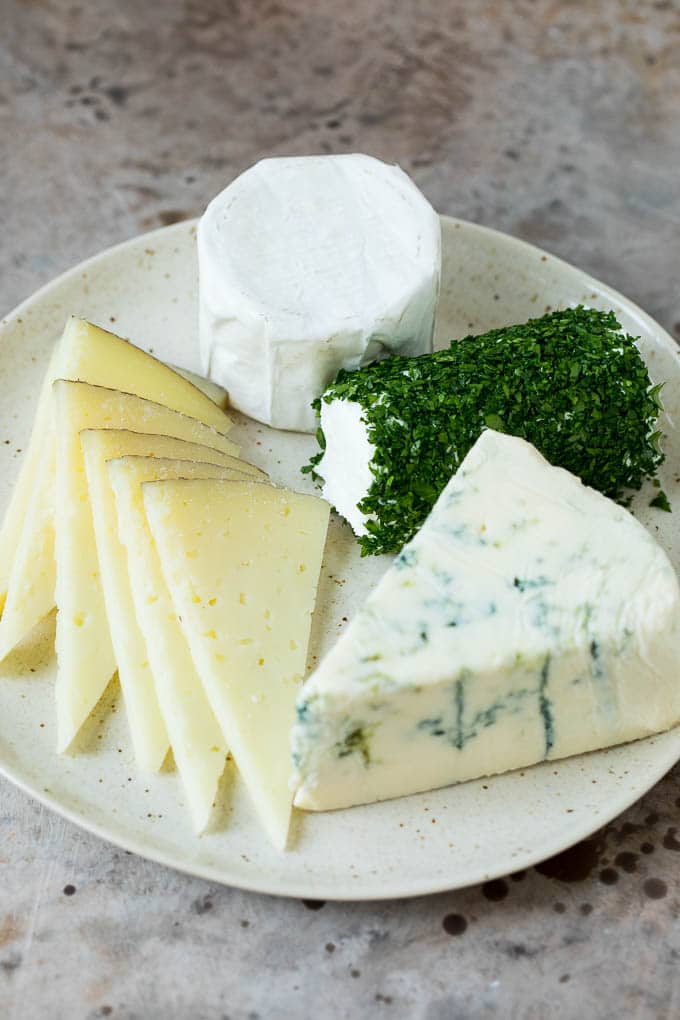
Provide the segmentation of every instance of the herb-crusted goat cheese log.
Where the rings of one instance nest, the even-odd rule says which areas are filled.
[[[333,809],[422,791],[625,742],[671,727],[680,720],[680,587],[666,554],[633,516],[562,469],[552,467],[524,440],[486,430],[441,495],[424,526],[400,554],[299,694],[292,743],[298,806],[315,810]]]
[[[662,458],[656,424],[661,402],[633,338],[623,332],[614,314],[580,307],[552,313],[525,323],[454,341],[447,349],[415,358],[395,357],[352,372],[342,371],[315,404],[320,414],[319,441],[322,449],[305,469],[324,477],[324,497],[348,520],[360,538],[363,553],[396,552],[415,534],[443,489],[485,427],[521,437],[532,443],[553,464],[563,467],[606,495],[618,499],[626,488],[639,488],[645,476],[653,475]]]

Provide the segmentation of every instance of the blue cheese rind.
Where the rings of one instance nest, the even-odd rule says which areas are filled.
[[[292,740],[297,806],[313,810],[338,808],[409,794],[618,744],[668,729],[680,720],[680,587],[668,557],[633,516],[562,469],[552,467],[525,441],[489,430],[484,432],[440,497],[424,526],[402,552],[300,694]]]

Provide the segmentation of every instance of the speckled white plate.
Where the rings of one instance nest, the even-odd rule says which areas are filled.
[[[263,892],[320,899],[365,899],[415,895],[474,884],[530,865],[586,837],[645,793],[680,758],[680,730],[611,750],[391,802],[322,815],[296,813],[289,852],[278,854],[265,841],[238,778],[226,774],[213,832],[198,839],[192,834],[179,780],[172,770],[156,776],[139,776],[133,760],[120,693],[113,681],[74,756],[56,756],[52,684],[56,667],[52,651],[54,621],[51,617],[0,669],[0,770],[12,781],[57,812],[103,838],[146,857],[209,879]],[[182,223],[142,236],[103,253],[68,272],[25,302],[0,324],[0,508],[6,505],[31,425],[35,400],[49,352],[69,313],[83,315],[130,338],[166,360],[197,371],[195,224]],[[651,318],[620,295],[541,250],[485,228],[449,219],[444,221],[444,275],[437,330],[439,341],[513,322],[576,302],[614,309],[627,330],[638,336],[654,380],[665,380],[667,461],[660,475],[671,501],[680,508],[680,436],[673,423],[680,408],[680,364],[675,343]],[[337,519],[331,527],[314,626],[312,656],[319,656],[334,640],[346,618],[386,568],[386,558],[361,560],[348,528]],[[315,445],[312,437],[275,432],[239,416],[234,434],[247,458],[266,468],[275,480],[304,490],[308,483],[298,471]],[[680,566],[680,531],[676,517],[647,507],[653,489],[638,494],[633,508]]]

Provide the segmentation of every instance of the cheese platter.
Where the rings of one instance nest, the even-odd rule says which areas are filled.
[[[680,736],[675,729],[603,751],[531,765],[537,754],[510,772],[393,799],[330,812],[294,810],[289,833],[270,843],[253,814],[240,731],[231,730],[221,753],[231,753],[224,772],[213,765],[214,808],[187,779],[191,755],[182,759],[181,736],[172,737],[174,759],[167,756],[168,736],[157,725],[154,757],[166,760],[157,773],[140,767],[140,755],[154,743],[143,735],[151,714],[141,697],[136,729],[128,720],[140,682],[131,685],[124,668],[125,651],[114,656],[121,679],[114,678],[101,641],[101,667],[88,704],[77,717],[54,717],[54,613],[50,613],[8,654],[0,668],[0,768],[5,775],[56,810],[104,838],[163,863],[230,884],[284,895],[356,899],[411,895],[470,884],[527,866],[589,834],[642,794],[680,757]],[[110,521],[60,557],[82,578],[88,575],[83,556],[94,549],[101,568],[101,604],[109,607],[113,645],[122,650],[134,626],[129,623],[152,613],[120,612],[120,578],[116,581],[116,546],[110,535],[116,507],[138,526],[124,529],[139,559],[146,549],[138,511],[143,501],[167,580],[170,561],[177,558],[177,532],[168,531],[163,507],[191,496],[203,517],[227,515],[224,490],[249,492],[248,501],[232,513],[243,515],[259,490],[273,516],[272,491],[302,493],[310,508],[321,504],[319,480],[301,470],[319,450],[315,435],[271,427],[229,407],[228,439],[220,432],[217,412],[203,427],[222,437],[211,443],[198,425],[174,432],[176,447],[168,453],[166,427],[142,427],[139,410],[133,425],[114,409],[121,397],[111,398],[106,453],[97,448],[99,420],[81,412],[82,399],[59,395],[60,439],[88,429],[83,458],[68,469],[98,494],[97,522]],[[162,361],[200,374],[196,223],[184,223],[129,241],[82,264],[49,285],[2,321],[0,337],[5,384],[0,410],[6,440],[2,498],[6,507],[32,425],[39,392],[55,344],[69,315],[76,315],[129,338]],[[660,490],[675,506],[680,445],[672,423],[680,405],[680,368],[674,342],[645,313],[604,285],[535,248],[485,228],[441,218],[442,265],[434,348],[442,349],[452,340],[577,306],[613,311],[624,330],[636,337],[653,384],[664,382],[661,422],[665,460],[658,468],[659,490],[650,478],[632,497],[628,519],[658,542],[661,566],[680,563],[680,544],[672,515],[652,505]],[[391,565],[394,555],[363,556],[353,532],[338,513],[332,513],[319,577],[305,673],[315,672]],[[210,447],[208,479],[187,466],[179,475],[161,461],[180,458],[183,442]],[[191,650],[195,663],[207,661],[204,637],[227,628],[227,618],[203,631],[197,616]],[[155,596],[145,585],[145,573],[130,571],[129,607]],[[125,386],[112,376],[57,385],[62,390]],[[645,610],[661,622],[668,599],[651,584]],[[193,613],[193,588],[179,593],[179,584],[171,586],[175,611],[180,597],[186,619]],[[151,665],[167,679],[163,716],[180,690],[167,668]],[[366,753],[357,737],[346,758],[361,766]],[[74,632],[87,605],[67,603]],[[70,666],[56,681],[58,693],[81,666]],[[132,442],[112,433],[127,429],[147,439]],[[131,403],[160,399],[154,386]],[[42,449],[43,475],[50,471],[49,450]],[[104,484],[103,463],[116,465],[107,472],[113,488]],[[300,808],[316,806],[302,795],[296,802]],[[69,501],[65,494],[56,511],[63,516]],[[150,476],[147,457],[160,460]],[[180,399],[171,414],[187,412]],[[197,463],[195,448],[185,462]]]

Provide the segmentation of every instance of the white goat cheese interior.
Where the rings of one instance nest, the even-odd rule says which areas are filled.
[[[228,390],[231,405],[252,417],[278,428],[314,432],[317,420],[310,406],[341,368],[354,369],[387,354],[417,355],[430,351],[439,286],[441,253],[439,217],[405,172],[364,154],[264,159],[246,171],[210,203],[199,223],[198,244],[200,287],[200,345],[203,371]]]
[[[325,437],[325,447],[320,469],[324,475],[323,498],[333,506],[350,524],[357,536],[366,534],[366,516],[358,507],[359,502],[367,495],[374,478],[370,465],[375,450],[368,437],[367,427],[362,417],[364,408],[357,401],[335,400],[321,404],[320,425]]]
[[[444,490],[422,529],[404,549],[299,695],[293,738],[297,806],[316,810],[331,809],[413,793],[625,742],[670,728],[680,720],[680,588],[667,555],[632,515],[562,469],[553,467],[525,440],[486,430]]]

